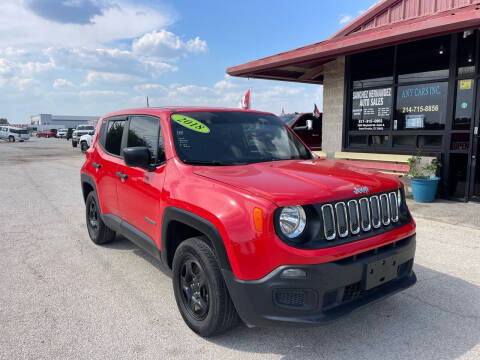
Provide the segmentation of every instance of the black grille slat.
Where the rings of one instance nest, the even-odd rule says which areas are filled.
[[[390,208],[389,199],[387,195],[388,194],[383,194],[381,195],[380,196],[380,203],[381,215],[382,223],[385,227],[386,226],[390,224]]]
[[[397,194],[394,192],[390,192],[392,193],[389,193],[390,206],[391,220],[394,222],[398,222],[399,219],[398,214],[398,201]]]
[[[359,200],[359,203],[360,215],[362,230],[365,231],[370,231],[371,229],[371,224],[370,209],[369,202],[367,198],[363,198]]]
[[[334,217],[333,206],[329,204],[325,204],[327,205],[322,206],[322,213],[324,229],[324,235],[327,240],[331,240],[335,239],[336,235],[335,226],[335,221]]]
[[[358,204],[356,200],[350,200],[348,203],[348,212],[349,218],[350,230],[352,234],[358,234],[360,231],[360,222],[359,215]]]
[[[338,233],[340,237],[346,237],[348,234],[348,220],[346,207],[345,203],[341,202],[340,202],[335,205],[335,206],[337,221],[337,227]]]
[[[372,226],[375,228],[379,228],[381,225],[381,221],[380,208],[378,196],[372,196],[370,199],[372,215]]]

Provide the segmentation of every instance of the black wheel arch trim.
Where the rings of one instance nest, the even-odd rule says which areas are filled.
[[[98,194],[97,190],[96,185],[92,177],[84,173],[81,173],[81,178],[82,194],[85,202],[88,194],[85,193],[84,183],[85,183],[91,186],[97,198],[97,202],[98,200]]]
[[[173,221],[183,223],[197,230],[205,235],[211,241],[221,269],[227,270],[231,270],[230,264],[223,240],[217,228],[209,221],[195,214],[180,208],[174,207],[167,207],[164,212],[162,219],[162,226],[161,233],[162,245],[161,254],[163,263],[168,265],[169,251],[168,232],[169,224]]]

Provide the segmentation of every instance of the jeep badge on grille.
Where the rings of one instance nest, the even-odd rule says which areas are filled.
[[[369,188],[366,186],[362,187],[355,187],[353,192],[354,192],[355,195],[361,194],[365,193],[363,194],[368,194],[369,192]]]

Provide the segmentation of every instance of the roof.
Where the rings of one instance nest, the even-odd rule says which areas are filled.
[[[272,113],[262,111],[254,110],[246,110],[238,108],[207,107],[203,106],[162,106],[164,107],[159,107],[137,108],[120,110],[106,115],[101,118],[104,118],[113,116],[130,115],[136,114],[151,115],[161,115],[162,113],[183,112],[215,111],[219,112],[221,111],[226,112],[230,111],[241,112],[257,113],[268,114]]]
[[[480,0],[384,0],[350,23],[327,40],[243,64],[228,68],[227,73],[233,76],[270,79],[322,84],[323,80],[324,65],[338,57],[404,42],[416,40],[474,28],[480,26]]]

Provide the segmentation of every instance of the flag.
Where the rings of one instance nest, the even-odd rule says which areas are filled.
[[[313,115],[316,117],[320,117],[321,114],[319,110],[318,109],[316,104],[314,104],[314,108]]]
[[[243,109],[248,110],[250,109],[251,105],[250,101],[251,89],[248,89],[241,99],[240,101],[239,108]]]
[[[282,107],[281,115],[283,115],[281,116],[285,115],[284,107]]]

